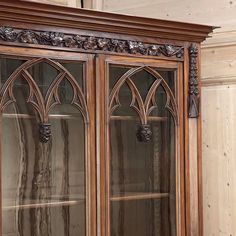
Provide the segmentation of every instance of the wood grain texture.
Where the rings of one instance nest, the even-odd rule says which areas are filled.
[[[51,6],[46,4],[28,3],[26,2],[23,4],[16,0],[9,1],[3,0],[0,3],[1,8],[0,17],[0,21],[13,21],[21,23],[21,25],[25,23],[38,24],[46,26],[68,27],[68,29],[78,29],[114,33],[120,33],[129,35],[168,39],[184,41],[191,40],[189,41],[202,42],[212,30],[213,28],[210,26],[191,24],[146,18],[137,17],[133,17],[125,15],[107,13],[103,12],[91,11],[83,9],[68,8],[59,6]],[[7,17],[11,14],[11,18]],[[39,14],[41,17],[37,18]]]

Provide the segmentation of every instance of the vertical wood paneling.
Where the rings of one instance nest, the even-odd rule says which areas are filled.
[[[203,88],[203,99],[204,103],[203,110],[203,131],[207,129],[207,132],[203,132],[203,165],[204,211],[204,222],[205,226],[204,231],[204,235],[211,236],[215,235],[219,236],[228,235],[235,235],[236,231],[236,226],[235,222],[236,216],[236,176],[235,172],[236,168],[236,134],[235,130],[236,122],[236,108],[235,103],[236,85],[223,85],[221,86],[211,86]]]

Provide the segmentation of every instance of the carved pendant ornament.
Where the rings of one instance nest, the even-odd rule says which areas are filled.
[[[47,123],[40,123],[39,126],[39,139],[42,143],[46,143],[50,140],[51,134],[51,124]]]
[[[54,46],[68,48],[76,48],[84,50],[89,50],[106,51],[120,53],[137,54],[154,56],[158,56],[175,57],[180,59],[183,58],[184,51],[183,47],[166,44],[165,45],[159,44],[148,44],[140,42],[135,41],[125,40],[87,36],[71,34],[66,34],[59,32],[40,32],[32,30],[21,30],[15,29],[8,27],[2,26],[0,29],[0,40],[8,42],[22,43],[44,45]]]
[[[152,136],[152,132],[150,127],[151,126],[147,124],[145,125],[139,125],[137,131],[136,135],[139,142],[149,142],[151,140]]]
[[[198,60],[198,48],[196,44],[192,44],[189,49],[189,58],[190,62],[189,69],[189,118],[197,118],[199,115],[199,101],[200,99],[199,94],[199,90],[198,85],[199,87],[198,78],[198,68],[197,64]]]
[[[2,87],[0,93],[0,111],[3,112],[6,107],[10,104],[15,103],[16,101],[13,91],[14,91],[13,86],[14,87],[16,81],[20,78],[24,79],[27,83],[29,89],[29,93],[28,97],[26,101],[33,106],[35,110],[38,114],[40,119],[39,128],[39,139],[42,143],[46,143],[50,140],[51,136],[51,125],[49,122],[49,114],[53,107],[57,105],[62,104],[61,99],[59,94],[59,90],[60,84],[66,80],[70,83],[73,93],[72,99],[69,103],[79,109],[84,119],[85,123],[89,123],[89,118],[87,106],[85,97],[75,78],[58,62],[49,59],[43,58],[38,58],[36,59],[28,60],[14,71],[6,81]],[[39,63],[47,63],[59,72],[55,79],[48,88],[46,93],[47,94],[43,95],[39,87],[32,76],[27,70]]]
[[[159,106],[156,100],[156,96],[158,88],[160,88],[165,92],[166,98],[165,104],[162,105],[168,110],[172,116],[176,125],[178,122],[178,113],[177,104],[174,95],[171,90],[167,83],[164,79],[158,72],[151,68],[147,66],[132,68],[120,77],[112,89],[109,100],[109,113],[111,117],[114,111],[122,106],[119,97],[120,91],[123,85],[126,84],[131,92],[131,103],[129,104],[129,108],[135,111],[139,118],[140,123],[136,132],[136,136],[138,141],[143,142],[149,142],[152,138],[152,134],[151,127],[148,123],[148,119],[152,116],[151,114],[154,109],[159,109]],[[145,98],[142,98],[139,90],[132,79],[135,74],[141,72],[139,71],[144,71],[151,75],[155,78],[154,82],[151,84],[149,89]]]

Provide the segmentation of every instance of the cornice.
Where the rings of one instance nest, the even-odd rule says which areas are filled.
[[[9,21],[21,23],[39,24],[49,26],[64,27],[74,29],[89,30],[94,31],[123,34],[135,36],[139,36],[168,39],[184,41],[197,42],[199,43],[203,41],[213,29],[213,27],[204,25],[186,23],[163,20],[117,14],[83,9],[71,8],[67,7],[36,3],[13,0],[0,0],[0,21]]]

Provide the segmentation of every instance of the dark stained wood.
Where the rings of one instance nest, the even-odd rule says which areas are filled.
[[[24,27],[24,23],[39,24],[37,25],[64,27],[70,29],[79,29],[104,32],[115,33],[138,36],[145,36],[149,37],[176,40],[199,42],[203,41],[208,35],[214,27],[208,26],[161,20],[116,14],[103,12],[93,11],[82,9],[69,8],[60,6],[53,6],[46,4],[42,4],[30,2],[24,2],[24,4],[20,1],[14,0],[10,1],[6,0],[1,0],[0,5],[0,19],[13,22],[19,22],[23,28]]]
[[[62,32],[54,32],[46,31],[38,32],[34,30],[19,30],[12,28],[4,26],[0,26],[0,40],[4,42],[16,43],[23,44],[43,45],[59,47],[64,48],[71,48],[80,49],[85,51],[90,50],[97,51],[118,53],[135,54],[158,57],[162,56],[171,58],[175,56],[178,60],[183,58],[183,47],[179,46],[175,46],[167,44],[160,45],[154,44],[145,44],[141,42],[128,40],[122,40],[114,38],[110,39],[110,38],[88,36],[82,35],[65,34]]]

